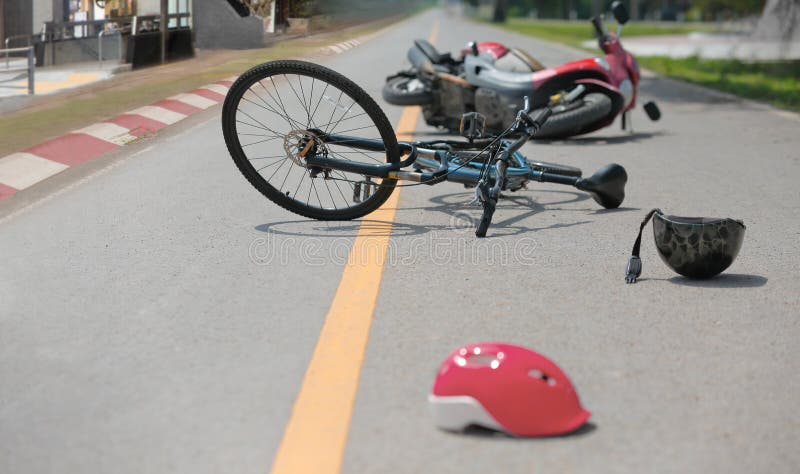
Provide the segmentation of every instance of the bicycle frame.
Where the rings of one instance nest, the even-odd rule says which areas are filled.
[[[432,185],[445,181],[451,181],[474,186],[479,182],[482,165],[478,163],[470,163],[450,170],[450,155],[457,155],[457,152],[420,148],[411,143],[403,142],[398,144],[401,150],[408,153],[406,158],[397,163],[371,164],[326,157],[313,153],[304,157],[309,168],[330,169],[361,174],[366,176],[410,181]],[[567,176],[535,170],[528,165],[524,157],[519,151],[515,151],[511,156],[517,166],[509,166],[506,171],[506,179],[513,184],[520,184],[524,181],[532,180],[562,184],[575,185],[582,179],[578,177]],[[371,151],[386,151],[382,141],[341,135],[331,135],[321,134],[317,137],[324,143],[347,143],[350,147]],[[434,171],[426,172],[402,170],[417,163],[426,168],[434,168]],[[490,177],[495,172],[490,168]]]

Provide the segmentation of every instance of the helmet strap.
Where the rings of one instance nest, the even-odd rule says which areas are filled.
[[[656,212],[661,213],[661,209],[655,208],[648,212],[648,213],[642,221],[640,227],[637,237],[632,250],[632,254],[628,262],[626,270],[626,283],[636,283],[637,279],[641,274],[642,269],[642,265],[640,257],[640,250],[642,233],[644,228]]]

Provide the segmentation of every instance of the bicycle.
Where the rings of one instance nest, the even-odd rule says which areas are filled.
[[[226,145],[238,169],[253,186],[274,203],[304,217],[322,220],[350,220],[369,214],[386,201],[397,186],[434,185],[446,181],[457,182],[475,188],[475,199],[483,206],[483,213],[476,230],[477,237],[485,237],[502,191],[518,191],[531,181],[570,185],[587,193],[604,208],[616,208],[623,202],[627,173],[621,165],[609,164],[586,179],[579,168],[528,160],[518,151],[543,125],[551,113],[549,108],[537,110],[533,118],[528,98],[511,125],[499,135],[483,136],[485,119],[474,111],[462,116],[461,131],[466,140],[443,139],[411,142],[399,142],[384,112],[363,89],[341,74],[319,65],[302,61],[284,60],[257,65],[241,75],[230,88],[223,105],[222,126]]]

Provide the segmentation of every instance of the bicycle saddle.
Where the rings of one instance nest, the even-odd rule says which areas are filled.
[[[575,187],[590,194],[594,200],[605,208],[617,208],[623,202],[625,195],[624,188],[627,181],[627,174],[624,168],[617,164],[610,164],[600,169],[591,176],[587,178],[580,179],[575,185]]]

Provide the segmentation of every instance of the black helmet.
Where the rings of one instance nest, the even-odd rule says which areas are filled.
[[[728,218],[707,218],[681,217],[664,215],[660,209],[652,209],[643,220],[628,264],[626,282],[634,283],[640,274],[642,266],[639,256],[642,230],[652,216],[655,242],[661,259],[676,272],[690,278],[702,279],[713,277],[728,268],[737,256],[743,242],[745,227],[742,221]]]

